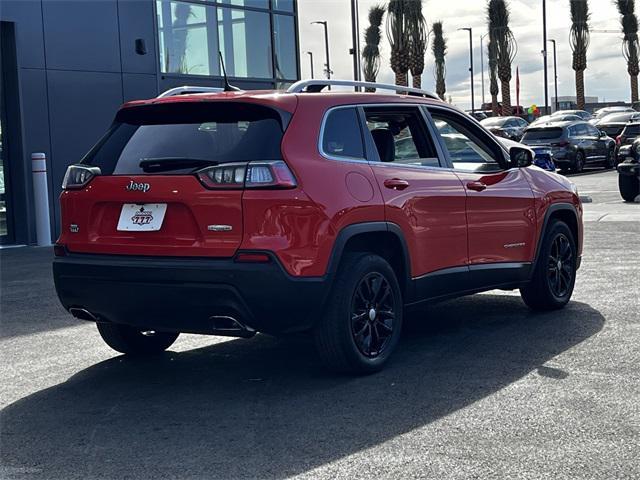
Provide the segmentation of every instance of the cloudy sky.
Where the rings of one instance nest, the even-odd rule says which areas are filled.
[[[462,27],[473,27],[474,41],[476,108],[482,100],[480,57],[480,35],[486,32],[486,0],[423,0],[425,16],[429,25],[438,20],[443,21],[449,49],[447,59],[447,95],[451,95],[454,103],[463,108],[470,108],[470,96],[468,31],[456,31]],[[351,43],[350,0],[299,0],[300,39],[302,78],[310,78],[308,50],[314,52],[315,76],[321,76],[324,61],[324,38],[322,26],[309,24],[315,20],[328,20],[332,68],[335,78],[352,78],[352,57],[348,54]],[[521,105],[544,105],[542,45],[542,0],[510,0],[511,26],[518,43],[518,54],[512,67],[515,80],[515,67],[519,65],[521,80]],[[601,100],[629,100],[629,80],[621,48],[621,34],[592,33],[585,79],[587,95],[596,96]],[[575,95],[574,73],[571,67],[571,51],[569,43],[570,13],[568,0],[547,0],[548,37],[558,41],[559,96]],[[590,0],[591,28],[597,30],[619,30],[619,18],[612,0]],[[382,82],[393,83],[394,76],[388,64],[389,48],[385,38],[382,48],[383,64],[378,80]],[[423,80],[423,88],[434,91],[433,58],[429,48]],[[361,31],[367,27],[367,13],[370,6],[383,2],[374,0],[359,0]],[[552,44],[549,48],[549,88],[550,102],[553,94]],[[512,81],[512,100],[515,104],[515,81]],[[485,77],[486,95],[489,100],[488,81]]]

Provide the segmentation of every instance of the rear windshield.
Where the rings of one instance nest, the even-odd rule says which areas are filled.
[[[621,125],[615,125],[613,126],[599,126],[599,129],[605,132],[608,136],[613,137],[615,137],[619,135],[622,131],[624,127]]]
[[[530,140],[545,140],[556,139],[561,137],[563,133],[563,128],[550,128],[546,129],[530,129],[526,131],[521,141]]]
[[[624,130],[623,134],[626,136],[636,136],[640,135],[640,124],[636,124],[632,125],[627,125]]]
[[[87,154],[82,163],[99,167],[104,175],[147,174],[188,174],[210,165],[233,162],[245,162],[257,160],[281,160],[280,146],[283,134],[281,112],[266,107],[244,103],[185,102],[134,107],[121,110],[106,136]]]

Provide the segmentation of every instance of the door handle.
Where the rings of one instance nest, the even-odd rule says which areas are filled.
[[[404,190],[409,187],[409,182],[405,180],[399,179],[393,178],[395,179],[388,179],[384,181],[384,186],[387,188],[400,191]]]
[[[467,183],[467,187],[470,191],[471,190],[479,192],[484,191],[487,187],[488,186],[484,183],[479,181],[473,181],[475,182],[471,182]]]

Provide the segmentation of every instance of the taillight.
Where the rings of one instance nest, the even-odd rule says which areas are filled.
[[[55,245],[54,243],[54,256],[59,257],[66,256],[67,254],[67,250],[65,245],[56,243]]]
[[[561,141],[557,143],[552,143],[552,146],[557,147],[566,147],[570,146],[570,142],[568,141]]]
[[[254,188],[285,189],[297,187],[295,178],[284,161],[278,160],[274,161],[257,161],[246,163],[232,163],[209,167],[195,173],[204,186],[210,189],[231,189]]]
[[[622,140],[622,136],[620,135],[616,137],[616,143],[617,145],[621,145]]]
[[[68,167],[63,180],[62,189],[65,190],[80,189],[84,187],[96,176],[101,175],[101,171],[99,167],[86,166],[82,165],[72,165]]]

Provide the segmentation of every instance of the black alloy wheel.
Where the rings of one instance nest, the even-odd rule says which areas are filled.
[[[563,308],[570,300],[575,286],[576,272],[578,261],[578,250],[574,234],[567,224],[556,219],[551,221],[541,241],[541,250],[531,280],[520,288],[523,301],[532,309],[538,311],[548,311]]]
[[[608,152],[607,159],[606,158],[605,168],[607,169],[611,169],[615,167],[616,162],[616,158],[615,149],[611,148]]]
[[[318,353],[325,365],[335,371],[351,374],[370,374],[382,369],[398,344],[402,329],[404,304],[399,282],[395,272],[387,260],[373,253],[361,252],[347,252],[342,259],[334,280],[331,294],[322,316],[315,325],[313,332]]]
[[[394,324],[396,307],[391,285],[383,275],[377,272],[373,272],[366,275],[359,283],[353,296],[351,314],[351,331],[355,343],[359,351],[367,357],[374,358],[380,355],[388,345],[394,331]]]
[[[551,291],[556,297],[561,298],[565,297],[573,284],[573,278],[575,270],[575,261],[571,245],[568,238],[564,234],[560,233],[553,240],[548,261],[547,277]]]

